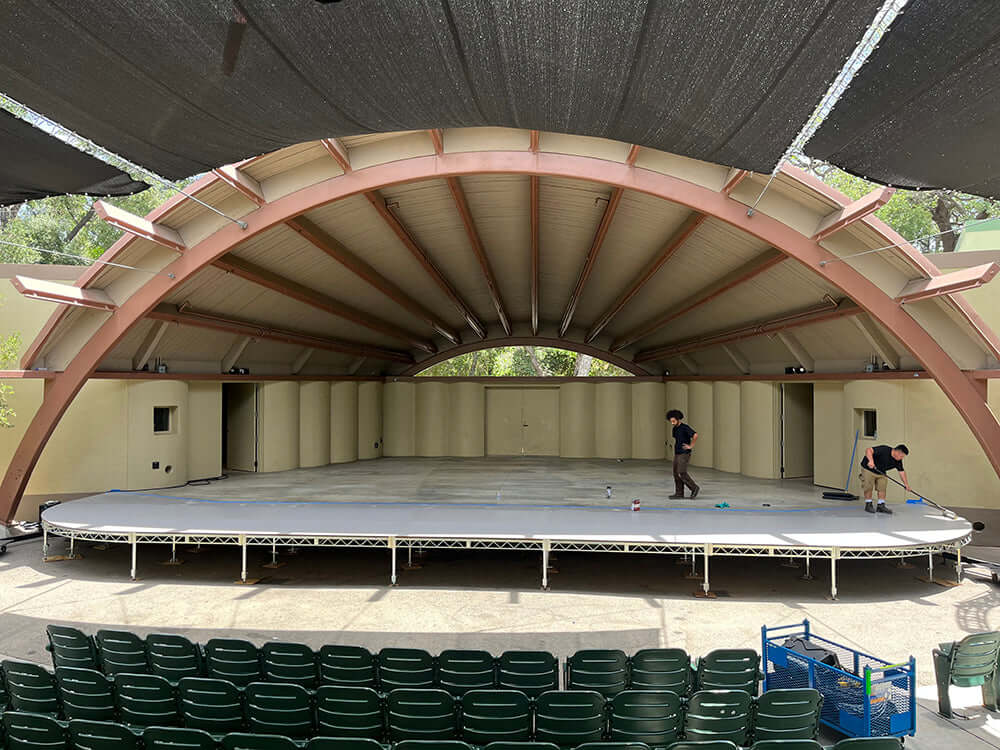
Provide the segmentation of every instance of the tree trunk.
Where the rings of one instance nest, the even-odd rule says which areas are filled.
[[[574,377],[581,377],[589,375],[593,360],[593,356],[582,354],[578,354],[575,365],[574,372]]]
[[[537,356],[535,347],[531,346],[525,346],[524,349],[528,356],[533,369],[538,376],[550,376],[549,372],[545,370]]]
[[[945,252],[954,252],[957,242],[956,232],[950,231],[953,229],[952,220],[952,202],[948,200],[944,194],[939,194],[937,199],[931,211],[931,215],[933,220],[942,234],[938,237],[942,244],[942,250]]]
[[[86,212],[77,222],[66,238],[65,243],[69,244],[92,218],[95,213],[94,209],[90,208]]]

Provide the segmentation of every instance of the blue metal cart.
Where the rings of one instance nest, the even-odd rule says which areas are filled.
[[[811,633],[809,620],[797,624],[762,628],[762,655],[764,670],[764,689],[814,687],[825,697],[820,722],[850,737],[915,735],[916,727],[916,682],[915,659],[911,656],[907,662],[894,664]],[[826,651],[812,656],[802,653],[801,644]],[[827,654],[834,654],[839,664],[825,663],[833,660]],[[799,639],[801,643],[794,643],[789,639]]]

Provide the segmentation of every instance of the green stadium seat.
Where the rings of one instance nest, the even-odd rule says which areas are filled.
[[[559,689],[559,677],[557,660],[551,653],[542,651],[506,651],[501,656],[498,663],[498,688],[519,690],[535,698],[545,692]]]
[[[6,738],[7,750],[69,750],[69,740],[64,728],[53,716],[15,711],[6,711],[3,715],[3,722]]]
[[[566,661],[566,690],[594,690],[609,698],[625,689],[628,683],[628,658],[622,650],[595,650],[579,650]]]
[[[398,688],[424,689],[436,687],[436,671],[433,657],[426,651],[419,649],[397,648],[383,648],[378,655],[378,678],[381,691],[386,693]]]
[[[485,651],[461,650],[444,650],[438,657],[438,684],[457,697],[470,690],[496,688],[496,669],[494,656]]]
[[[637,690],[627,690],[620,693],[613,698],[610,705],[610,740],[619,743],[639,743],[647,745],[651,748],[662,748],[680,739],[683,727],[683,710],[681,696],[669,691]]]
[[[378,688],[376,661],[374,656],[366,648],[353,646],[324,645],[318,654],[319,681],[321,685],[340,685],[373,688]]]
[[[524,742],[530,740],[532,729],[532,714],[530,700],[527,695],[516,690],[470,690],[461,698],[461,738],[472,745],[485,745],[492,742]]]
[[[146,642],[133,633],[127,631],[107,630],[102,629],[97,632],[95,639],[99,661],[103,672],[109,676],[113,676],[119,672],[125,672],[133,674],[141,674],[149,672]]]
[[[552,743],[542,742],[516,742],[498,741],[489,743],[483,750],[559,750],[558,746]]]
[[[115,721],[117,717],[115,707],[115,701],[111,681],[103,674],[96,670],[71,667],[56,667],[55,676],[63,716],[67,719],[82,719],[98,721]]]
[[[316,653],[305,644],[296,643],[268,642],[261,649],[261,662],[265,680],[275,682],[297,684],[310,689],[317,686],[317,674]]]
[[[47,650],[51,652],[53,667],[67,666],[91,669],[99,669],[95,646],[92,638],[76,628],[57,625],[48,625],[46,629],[48,640]]]
[[[716,649],[697,661],[697,690],[744,690],[753,696],[757,695],[760,676],[759,666],[760,660],[759,655],[753,649]]]
[[[261,668],[259,651],[255,645],[245,640],[234,639],[212,638],[204,645],[206,675],[210,678],[228,680],[240,688],[263,679]]]
[[[61,712],[58,690],[54,675],[42,667],[32,663],[7,660],[2,662],[6,687],[11,707],[15,711],[59,716]]]
[[[640,742],[627,742],[604,741],[600,742],[585,743],[578,746],[574,750],[650,750],[649,746]]]
[[[178,725],[181,719],[175,690],[167,679],[158,675],[135,674],[119,673],[114,677],[115,693],[119,715],[122,722],[128,725],[141,727]]]
[[[9,705],[9,697],[6,686],[6,677],[1,663],[0,665],[0,712],[8,709]],[[2,722],[0,722],[0,727],[2,727]]]
[[[694,676],[689,655],[683,649],[673,648],[642,649],[630,658],[630,688],[644,690],[669,690],[683,696],[690,692]]]
[[[439,689],[409,689],[404,688],[394,690],[387,695],[386,704],[388,739],[393,743],[408,739],[421,739],[448,740],[457,738],[457,720],[454,697],[446,691]]]
[[[686,711],[684,729],[685,739],[689,741],[708,740],[727,740],[741,746],[749,744],[752,715],[753,699],[748,692],[741,690],[706,690],[695,693],[689,700]]]
[[[206,678],[186,677],[181,679],[178,685],[179,706],[184,726],[204,730],[214,734],[242,731],[244,727],[244,718],[240,692],[234,684],[225,680]]]
[[[823,746],[817,741],[812,739],[801,739],[797,740],[759,740],[752,745],[750,750],[824,750]]]
[[[802,689],[774,689],[766,691],[758,698],[754,718],[753,736],[755,740],[774,740],[815,739],[819,730],[819,722],[823,699],[822,695],[815,689],[806,688]]]
[[[894,737],[858,737],[856,738],[848,738],[838,741],[830,750],[901,750],[903,746],[901,739]]]
[[[249,731],[256,734],[269,734],[297,738],[310,737],[314,732],[314,725],[311,695],[307,689],[300,685],[285,683],[256,682],[247,686],[244,694],[247,724]]]
[[[984,706],[991,710],[998,711],[998,683],[1000,679],[997,668],[1000,657],[1000,632],[993,631],[968,635],[960,641],[940,644],[939,648],[932,650],[940,714],[947,718],[953,717],[949,692],[950,686],[963,687],[981,687]]]
[[[288,737],[279,735],[251,733],[234,733],[224,735],[220,743],[223,750],[298,750],[298,745]]]
[[[605,726],[605,698],[596,691],[575,690],[577,691],[551,691],[541,694],[536,700],[535,738],[539,741],[554,743],[564,748],[602,740]]]
[[[707,741],[681,741],[673,744],[666,749],[668,750],[739,750],[738,746],[732,742],[727,740],[709,740]]]
[[[328,737],[322,736],[311,739],[306,746],[306,750],[385,750],[384,746],[374,739],[358,737]]]
[[[332,685],[323,685],[315,691],[315,698],[317,733],[322,736],[334,738],[365,738],[381,741],[385,735],[384,726],[384,718],[380,697],[374,689],[367,687]]]
[[[209,733],[199,729],[175,727],[147,727],[143,732],[142,737],[145,750],[215,750],[217,742]]]
[[[458,740],[414,740],[404,740],[394,745],[393,750],[474,750],[471,746],[465,742]]]
[[[140,750],[140,737],[123,725],[111,722],[93,721],[81,719],[72,719],[68,725],[68,731],[72,747],[76,750]]]
[[[175,684],[184,677],[204,677],[204,666],[202,656],[198,647],[185,637],[173,634],[149,634],[146,639],[149,664],[151,673],[162,677]]]

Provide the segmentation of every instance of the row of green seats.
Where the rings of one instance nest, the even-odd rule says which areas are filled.
[[[330,736],[316,737],[306,741],[297,741],[282,735],[235,732],[215,736],[201,729],[154,726],[136,730],[121,724],[80,719],[74,719],[65,726],[48,716],[9,711],[4,713],[0,738],[0,750],[391,750],[475,750],[475,745],[455,740],[403,740],[388,747],[372,739]],[[902,750],[898,738],[853,738],[839,741],[831,750]],[[761,740],[752,745],[751,750],[824,750],[816,740]],[[737,750],[737,744],[727,740],[681,741],[670,744],[665,750]],[[553,743],[500,741],[486,744],[482,750],[568,750]],[[574,750],[652,750],[647,744],[632,742],[591,742],[577,745]]]
[[[375,654],[361,647],[328,645],[315,652],[305,644],[270,642],[260,648],[246,640],[215,638],[200,646],[179,635],[151,634],[144,639],[129,631],[101,630],[93,638],[75,628],[51,624],[47,629],[53,665],[97,669],[110,676],[120,672],[156,674],[176,683],[181,677],[204,676],[230,680],[241,687],[256,681],[293,683],[312,688],[325,683],[369,687],[385,692],[395,689],[440,687],[458,696],[471,689],[508,688],[534,695],[560,688],[558,659],[546,651],[506,651],[498,658],[483,650],[447,650],[436,656],[422,649],[386,648]],[[684,649],[644,649],[631,656],[615,649],[579,651],[565,661],[563,685],[568,689],[596,690],[607,697],[626,689],[663,689],[687,695],[697,689],[742,689],[756,696],[760,684],[759,655],[751,649],[718,649],[693,663]]]
[[[395,742],[406,739],[461,739],[480,746],[496,740],[551,741],[564,746],[599,740],[638,741],[660,748],[679,739],[701,736],[747,744],[753,739],[815,738],[823,699],[814,689],[772,690],[755,699],[744,691],[698,691],[689,700],[669,691],[624,691],[609,699],[594,691],[550,691],[533,698],[521,692],[501,689],[473,690],[458,698],[441,689],[397,689],[383,696],[371,688],[348,686],[321,686],[312,692],[300,685],[281,683],[252,683],[243,689],[228,681],[210,678],[183,677],[176,687],[160,676],[120,673],[112,679],[94,670],[59,666],[54,676],[36,664],[5,661],[2,668],[10,708],[61,719],[118,721],[129,726],[179,725],[219,733],[245,730],[304,738],[316,735],[354,736]]]

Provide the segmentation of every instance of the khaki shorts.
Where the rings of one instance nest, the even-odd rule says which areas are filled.
[[[863,468],[860,473],[861,482],[863,493],[867,495],[872,493],[874,490],[880,493],[885,493],[887,489],[887,477],[883,475],[878,475]]]

